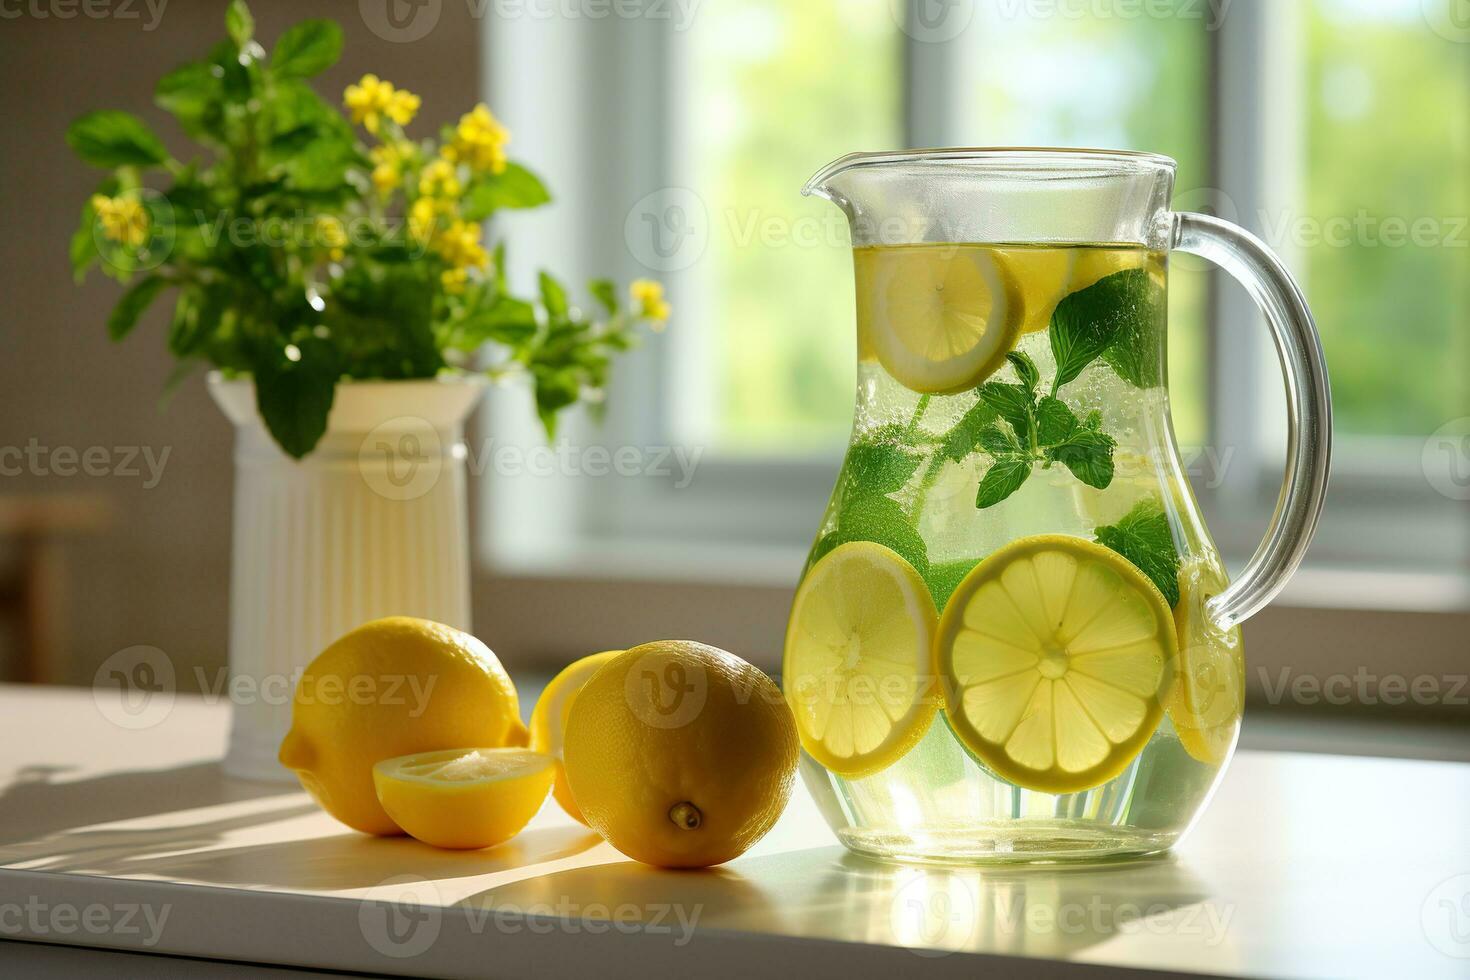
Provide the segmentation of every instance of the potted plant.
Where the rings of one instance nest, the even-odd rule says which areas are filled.
[[[561,410],[602,393],[613,357],[633,345],[639,324],[659,329],[670,313],[657,282],[636,281],[627,307],[608,279],[587,284],[598,313],[580,310],[557,279],[542,271],[536,296],[518,296],[506,280],[504,243],[485,244],[482,224],[501,209],[533,208],[551,200],[540,178],[506,156],[510,134],[482,104],[429,139],[408,134],[421,105],[418,97],[370,74],[345,90],[341,112],[316,94],[307,81],[338,60],[343,34],[332,20],[308,20],[284,31],[268,54],[256,39],[249,8],[235,0],[226,13],[227,35],[204,59],[182,65],[159,80],[154,98],[205,151],[201,158],[177,160],[137,116],[109,109],[73,122],[66,139],[79,158],[108,172],[84,208],[69,254],[78,281],[94,265],[127,286],[106,324],[113,340],[125,339],[154,301],[169,293],[174,305],[166,344],[178,363],[171,385],[196,366],[208,366],[210,393],[237,428],[230,655],[232,673],[256,694],[236,699],[227,771],[257,777],[284,775],[273,758],[289,717],[290,689],[300,668],[333,638],[375,615],[413,614],[469,628],[469,599],[463,422],[489,379],[526,378],[549,437]]]

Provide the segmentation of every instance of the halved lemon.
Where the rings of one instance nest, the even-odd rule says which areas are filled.
[[[1174,619],[1163,597],[1146,576],[1120,555],[1091,541],[1063,535],[1038,535],[1013,542],[981,562],[961,583],[947,604],[938,631],[934,656],[951,728],[975,756],[993,771],[1018,786],[1054,794],[1077,792],[1100,785],[1125,770],[1161,722],[1161,699],[1171,678],[1176,651]]]
[[[554,778],[553,758],[524,748],[464,748],[415,754],[379,761],[373,768],[374,786],[383,809],[406,832],[425,843],[444,848],[468,849],[494,846],[512,838],[528,824],[544,802]]]
[[[908,562],[891,549],[872,542],[850,542],[838,546],[813,565],[796,594],[786,636],[782,686],[794,714],[802,745],[813,758],[832,772],[848,778],[860,778],[885,769],[909,751],[925,734],[937,710],[932,691],[931,650],[938,617],[924,580]]]
[[[622,652],[614,650],[595,654],[579,659],[559,672],[542,692],[533,710],[530,721],[530,749],[550,756],[554,759],[555,778],[552,792],[559,805],[573,818],[586,825],[587,821],[571,795],[563,763],[563,749],[567,720],[575,696],[600,667]]]
[[[1179,667],[1166,704],[1167,712],[1188,755],[1207,765],[1221,765],[1226,761],[1234,744],[1243,712],[1245,679],[1242,641],[1239,627],[1221,631],[1208,616],[1204,604],[1228,585],[1218,563],[1200,558],[1186,565],[1179,574],[1180,600],[1174,611],[1179,653]]]
[[[1016,342],[1022,309],[1016,282],[999,252],[987,246],[968,244],[924,245],[862,248],[855,250],[859,332],[862,343],[870,345],[881,365],[900,383],[917,392],[943,394],[959,392],[979,385],[999,368]]]

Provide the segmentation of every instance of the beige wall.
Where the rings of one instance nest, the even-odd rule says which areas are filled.
[[[161,302],[125,344],[110,344],[103,324],[120,287],[95,272],[80,289],[71,285],[66,248],[81,206],[100,176],[73,159],[62,138],[70,119],[93,108],[122,108],[142,115],[182,157],[189,147],[169,117],[150,103],[156,77],[183,61],[201,56],[223,33],[224,0],[170,0],[152,31],[147,7],[135,0],[140,19],[8,16],[22,5],[6,4],[0,29],[0,214],[6,227],[0,273],[0,446],[90,447],[145,446],[169,453],[159,486],[145,490],[139,477],[0,476],[0,498],[92,492],[111,504],[115,522],[108,533],[74,537],[58,552],[65,602],[58,612],[63,645],[51,676],[71,683],[89,683],[95,666],[117,649],[136,644],[156,645],[173,657],[187,685],[194,665],[221,666],[225,661],[231,462],[230,429],[209,400],[198,375],[185,383],[165,412],[157,404],[171,365],[162,341],[168,313]],[[470,21],[467,4],[445,3],[437,27],[415,43],[390,43],[372,35],[346,0],[253,0],[259,35],[269,44],[286,25],[304,17],[336,15],[347,31],[344,61],[319,79],[319,90],[332,96],[369,69],[423,95],[425,118],[436,125],[473,105],[478,93],[478,26]],[[7,645],[12,668],[17,644],[13,636]]]

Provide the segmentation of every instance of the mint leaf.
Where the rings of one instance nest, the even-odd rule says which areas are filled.
[[[993,426],[998,416],[994,408],[983,400],[979,400],[940,438],[938,452],[943,459],[958,463],[970,456],[978,447],[983,432]]]
[[[1007,359],[1015,369],[1023,387],[1030,393],[1034,393],[1040,381],[1040,373],[1033,360],[1023,352],[1013,351],[1007,354]]]
[[[277,77],[305,78],[316,75],[338,62],[343,46],[342,28],[332,20],[314,19],[301,22],[286,30],[279,38],[270,56],[270,64]]]
[[[1065,442],[1079,426],[1078,418],[1067,405],[1054,396],[1044,396],[1037,405],[1035,414],[1037,419],[1038,441],[1042,446],[1054,446]]]
[[[169,157],[162,143],[140,118],[129,113],[115,110],[102,110],[83,115],[70,125],[65,136],[68,146],[85,162],[91,165],[109,169],[122,166],[150,166],[162,164]]]
[[[140,281],[125,292],[110,315],[107,324],[108,333],[112,340],[120,341],[135,327],[141,315],[153,301],[161,290],[170,284],[161,276],[152,275]]]
[[[1142,274],[1136,305],[1124,319],[1115,339],[1103,354],[1103,358],[1121,378],[1138,388],[1150,388],[1163,385],[1165,376],[1162,337],[1166,328],[1167,314],[1163,291],[1143,270],[1133,270]]]
[[[1030,458],[1018,456],[1008,456],[997,460],[992,466],[981,481],[977,492],[976,505],[977,509],[986,509],[1000,503],[1016,492],[1026,482],[1031,472],[1033,462]]]
[[[1090,364],[1105,352],[1122,333],[1135,336],[1148,331],[1148,322],[1154,317],[1156,304],[1150,301],[1151,280],[1145,269],[1130,269],[1107,276],[1088,288],[1070,294],[1061,301],[1053,314],[1049,333],[1057,370],[1053,391],[1071,382]]]
[[[1033,394],[1023,386],[996,382],[989,382],[979,387],[980,398],[1011,425],[1021,443],[1029,445],[1033,437],[1032,415],[1034,406]]]
[[[980,434],[978,442],[981,448],[991,455],[998,458],[1004,456],[1023,454],[1022,448],[1011,431],[998,424],[993,424]]]
[[[1141,501],[1114,525],[1095,528],[1095,534],[1098,542],[1118,553],[1137,567],[1157,586],[1171,609],[1178,604],[1180,596],[1178,578],[1180,563],[1168,518],[1157,498],[1151,497]]]
[[[969,558],[954,561],[932,564],[925,578],[937,609],[942,610],[957,587],[964,579],[980,562],[981,558]]]
[[[1049,460],[1063,464],[1083,483],[1097,489],[1105,489],[1111,484],[1114,474],[1113,450],[1116,442],[1106,434],[1086,428],[1078,428],[1061,444],[1047,448],[1046,453]]]

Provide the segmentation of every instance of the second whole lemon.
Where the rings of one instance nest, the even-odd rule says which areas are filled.
[[[296,686],[291,728],[278,753],[282,764],[296,772],[301,784],[327,812],[351,828],[380,836],[403,831],[381,806],[374,786],[373,765],[383,760],[416,753],[467,747],[524,746],[527,732],[519,720],[517,690],[495,654],[477,638],[451,627],[427,620],[398,616],[370,621],[336,640],[309,664]]]
[[[720,864],[740,855],[770,830],[790,800],[798,757],[798,740],[792,715],[775,683],[760,670],[728,652],[692,641],[670,640],[644,644],[621,653],[602,666],[577,693],[568,719],[564,750],[565,772],[573,795],[588,824],[628,857],[662,867],[693,868]]]

